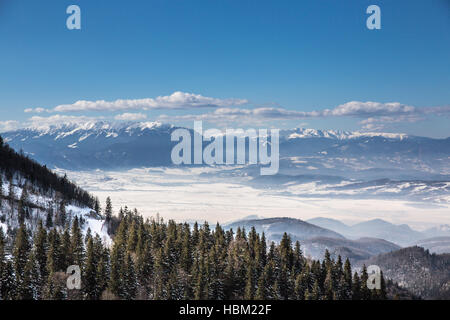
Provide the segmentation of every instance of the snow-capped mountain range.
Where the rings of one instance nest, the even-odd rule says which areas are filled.
[[[280,149],[281,165],[280,174],[292,175],[315,174],[339,176],[349,178],[378,179],[382,178],[405,179],[450,180],[450,139],[435,139],[402,134],[355,132],[296,128],[291,130],[281,130],[280,135]],[[171,132],[179,127],[157,122],[113,122],[99,121],[76,124],[45,125],[2,133],[3,138],[16,150],[22,150],[27,155],[48,166],[66,169],[126,169],[140,167],[172,166],[171,151],[176,143],[171,141]]]
[[[408,138],[408,135],[401,133],[393,133],[371,132],[346,131],[330,130],[320,130],[305,128],[296,128],[292,130],[284,130],[281,132],[283,136],[289,140],[291,139],[308,138],[326,138],[342,140],[347,139],[352,139],[364,137],[370,138],[371,137],[381,137],[391,139],[403,139]]]
[[[165,124],[157,121],[153,122],[135,122],[88,121],[84,122],[71,122],[55,124],[50,125],[45,123],[41,125],[37,124],[22,129],[1,133],[5,136],[12,136],[6,140],[11,140],[20,136],[22,140],[30,137],[35,138],[46,136],[51,136],[56,140],[70,136],[77,137],[80,142],[90,136],[110,138],[117,138],[121,134],[128,134],[129,136],[142,134],[145,130],[151,130],[155,131],[160,130],[166,131],[177,127],[173,125]],[[408,138],[408,135],[399,133],[366,132],[350,131],[328,130],[320,130],[305,128],[296,128],[288,130],[281,130],[281,137],[286,140],[302,138],[326,138],[343,140],[346,139],[354,139],[364,137],[381,137],[391,139],[401,139]]]

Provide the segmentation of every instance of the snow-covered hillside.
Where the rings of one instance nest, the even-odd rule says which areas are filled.
[[[36,230],[40,219],[48,228],[53,227],[58,229],[62,229],[66,226],[70,226],[76,217],[78,217],[84,235],[90,230],[93,235],[98,234],[105,244],[111,244],[111,239],[104,224],[104,220],[98,213],[91,209],[79,204],[75,201],[67,201],[62,198],[60,194],[52,190],[44,192],[38,186],[30,184],[28,181],[19,175],[7,182],[4,176],[0,179],[3,183],[0,201],[0,226],[6,235],[13,234],[20,224],[20,217],[21,211],[24,215],[23,222],[32,233]]]

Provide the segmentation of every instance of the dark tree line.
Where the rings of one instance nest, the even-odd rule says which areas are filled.
[[[8,180],[12,180],[13,176],[18,173],[31,184],[39,186],[44,194],[52,190],[60,193],[66,201],[75,201],[82,205],[92,208],[94,208],[96,204],[96,199],[87,192],[68,180],[66,176],[62,177],[57,175],[46,167],[41,165],[24,154],[16,152],[6,144],[0,135],[0,175],[3,173]]]
[[[334,299],[351,300],[386,299],[384,278],[380,290],[369,290],[366,285],[368,277],[365,267],[360,274],[352,273],[350,261],[333,260],[327,251],[323,261],[314,261],[304,258],[299,242],[293,243],[286,233],[279,244],[267,244],[264,234],[260,235],[253,229],[249,232],[239,229],[225,231],[218,223],[213,230],[208,224],[191,226],[170,221],[166,223],[161,220],[145,220],[138,213],[121,209],[121,218],[111,219],[119,222],[111,247],[107,247],[98,236],[93,236],[89,231],[84,238],[77,218],[70,228],[47,230],[41,223],[32,237],[23,223],[16,235],[10,259],[6,254],[4,237],[0,229],[0,298],[5,299],[205,299],[284,299],[307,300]],[[67,290],[65,269],[72,264],[80,265],[82,273],[82,290]]]

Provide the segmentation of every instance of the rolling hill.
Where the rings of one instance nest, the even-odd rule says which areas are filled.
[[[382,269],[385,276],[413,293],[426,299],[450,299],[450,254],[432,254],[427,250],[420,247],[414,246],[383,254],[373,257],[364,262],[367,265],[378,265]]]

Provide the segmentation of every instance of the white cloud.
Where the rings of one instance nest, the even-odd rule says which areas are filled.
[[[25,112],[39,112],[102,111],[135,110],[164,109],[187,109],[211,107],[216,108],[212,111],[198,114],[159,115],[159,120],[166,122],[189,121],[201,120],[222,125],[231,123],[254,124],[266,124],[271,121],[295,121],[313,118],[350,117],[360,119],[359,123],[364,130],[381,130],[388,124],[404,122],[409,123],[425,120],[431,116],[450,116],[450,106],[431,107],[421,108],[396,102],[385,103],[369,101],[365,102],[357,101],[352,101],[327,109],[308,111],[289,110],[281,107],[271,107],[243,108],[238,106],[248,104],[248,100],[238,99],[218,99],[190,93],[175,92],[168,96],[162,96],[155,98],[109,101],[79,101],[73,104],[65,105],[60,105],[50,110],[42,108],[26,109]],[[25,124],[35,127],[41,124],[47,125],[52,124],[93,121],[100,119],[85,116],[77,117],[58,114],[50,117],[33,117]],[[114,117],[114,120],[137,121],[146,119],[146,114],[138,112],[125,112]],[[3,121],[0,128],[8,128],[17,127],[19,123]]]
[[[347,103],[340,105],[335,108],[331,110],[327,109],[320,113],[324,116],[354,116],[358,117],[374,115],[406,114],[410,114],[415,112],[416,108],[412,106],[405,105],[398,102],[383,103],[375,102],[367,101],[369,102],[352,101]]]
[[[311,118],[346,117],[351,117],[365,119],[359,122],[366,129],[374,130],[383,128],[383,124],[387,123],[402,122],[417,122],[425,119],[427,115],[450,115],[450,107],[437,107],[419,108],[395,102],[388,103],[352,101],[338,106],[332,109],[317,110],[311,111],[300,111],[269,107],[249,109],[235,108],[219,108],[211,112],[200,114],[193,114],[173,116],[161,115],[160,119],[166,121],[190,121],[199,120],[217,123],[237,122],[248,123],[263,123],[268,121],[301,120]]]
[[[37,113],[50,112],[50,110],[44,108],[38,107],[36,108],[28,108],[23,111],[26,113]]]
[[[71,124],[81,125],[92,124],[104,118],[100,117],[75,116],[74,116],[62,115],[55,115],[47,117],[38,116],[34,116],[28,119],[23,125],[24,127],[28,127],[36,129],[45,129],[52,126]]]
[[[421,113],[426,114],[430,114],[440,116],[450,116],[450,106],[441,106],[437,107],[433,107],[425,108],[420,109]]]
[[[253,109],[231,108],[218,108],[212,112],[192,115],[181,115],[175,116],[161,115],[159,119],[166,121],[198,121],[200,120],[218,123],[229,122],[260,122],[276,120],[286,120],[301,119],[316,116],[315,112],[308,112],[287,110],[282,108],[257,108]]]
[[[5,121],[0,121],[0,132],[4,132],[16,130],[16,129],[20,128],[20,124],[18,121],[12,120],[9,120]]]
[[[137,110],[166,109],[188,109],[210,107],[225,107],[243,105],[248,103],[248,101],[244,99],[236,99],[232,98],[226,99],[222,99],[202,96],[197,94],[180,92],[179,91],[167,96],[160,96],[156,98],[132,99],[121,99],[113,101],[98,100],[94,101],[80,100],[72,104],[67,104],[59,105],[51,109],[37,108],[33,109],[31,108],[25,109],[25,112],[70,112],[93,111],[114,111]]]
[[[146,115],[142,113],[122,113],[124,114],[117,115],[113,118],[116,120],[123,121],[134,121],[143,120],[147,118],[147,115]]]
[[[404,115],[388,116],[374,117],[370,117],[359,122],[362,126],[362,130],[375,131],[379,131],[385,128],[386,124],[399,123],[414,123],[426,119],[422,115],[414,114],[408,114]]]

